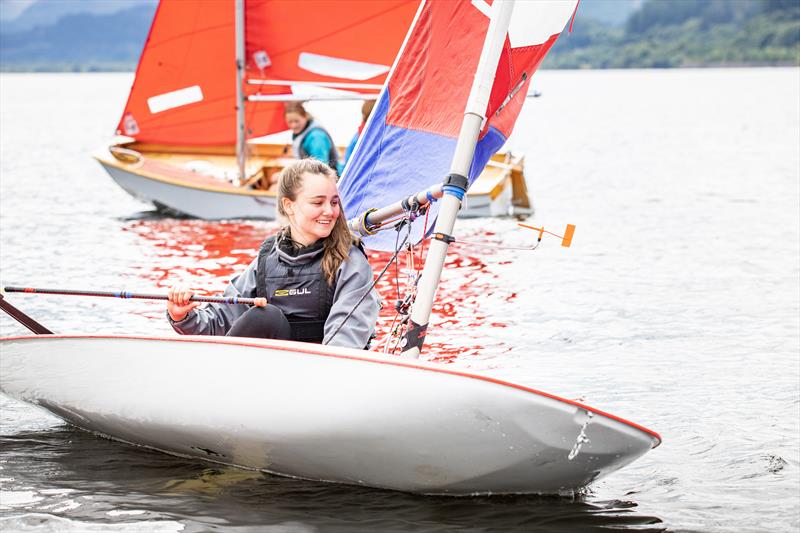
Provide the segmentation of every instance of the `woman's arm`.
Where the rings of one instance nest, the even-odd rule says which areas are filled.
[[[208,304],[197,308],[190,312],[183,320],[175,321],[168,316],[171,325],[176,332],[187,335],[217,335],[221,336],[226,334],[235,320],[250,308],[245,305],[213,304]],[[233,278],[226,288],[223,294],[227,297],[255,297],[256,287],[256,268],[257,260],[254,260],[243,273]]]
[[[376,291],[370,288],[374,280],[373,272],[364,254],[357,247],[352,247],[348,259],[343,262],[338,272],[333,304],[325,324],[324,344],[362,349],[366,347],[374,331],[380,307],[380,299]],[[334,335],[335,331],[361,298],[368,290],[369,293],[346,321],[339,331]]]

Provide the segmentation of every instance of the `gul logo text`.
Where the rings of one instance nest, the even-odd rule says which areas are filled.
[[[307,288],[303,288],[301,289],[277,289],[274,293],[274,297],[296,296],[303,295],[310,295],[311,291]]]

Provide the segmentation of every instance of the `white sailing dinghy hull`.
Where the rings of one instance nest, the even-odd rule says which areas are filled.
[[[115,165],[99,159],[100,163],[115,183],[132,196],[141,201],[151,204],[158,209],[169,213],[210,220],[235,219],[259,219],[274,220],[276,215],[276,194],[234,187],[230,183],[220,182],[218,186],[200,185],[195,183],[166,179],[162,176],[149,176],[141,172],[129,170],[120,165]]]
[[[553,493],[577,489],[628,464],[661,442],[657,433],[582,404],[509,383],[448,367],[355,350],[281,341],[198,337],[45,336],[1,338],[0,390],[11,397],[43,407],[71,424],[112,438],[182,456],[188,456],[287,476],[431,494],[520,493]]]
[[[259,219],[274,220],[276,216],[276,192],[257,188],[235,186],[231,182],[183,168],[180,161],[170,162],[168,158],[158,157],[153,162],[147,154],[137,153],[137,160],[132,162],[121,161],[112,156],[108,150],[99,150],[94,153],[94,157],[117,185],[136,199],[152,205],[158,210],[168,213],[208,220],[239,219]],[[459,215],[465,218],[476,217],[497,217],[531,212],[530,202],[523,172],[524,158],[503,153],[495,156],[467,194],[465,204]],[[264,165],[276,172],[287,161],[282,158],[278,161],[265,160]],[[271,151],[278,153],[282,147],[270,146]],[[205,162],[202,154],[197,154],[196,161]],[[229,171],[234,167],[222,165],[220,169]],[[513,166],[503,162],[513,160]],[[236,163],[231,155],[230,164]]]

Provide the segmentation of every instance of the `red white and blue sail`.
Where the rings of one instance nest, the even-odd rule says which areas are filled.
[[[346,212],[352,217],[370,208],[378,208],[442,182],[448,172],[489,23],[489,4],[483,0],[444,2],[424,0],[382,92],[339,185]],[[499,62],[485,115],[486,120],[479,138],[469,175],[470,184],[477,178],[492,154],[501,148],[510,135],[523,104],[533,74],[576,10],[578,0],[538,0],[517,3]],[[366,238],[366,245],[372,249],[391,250],[395,245],[395,235],[391,232],[383,232]],[[413,223],[412,236],[415,242],[422,238],[423,219]],[[437,211],[435,203],[428,218],[428,231],[432,228]]]

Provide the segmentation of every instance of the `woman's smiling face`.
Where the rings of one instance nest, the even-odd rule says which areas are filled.
[[[340,213],[341,209],[339,195],[334,178],[319,174],[307,173],[303,175],[302,187],[298,190],[295,201],[283,197],[283,206],[289,220],[292,233],[292,240],[307,246],[329,236]]]

